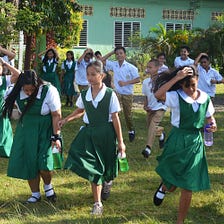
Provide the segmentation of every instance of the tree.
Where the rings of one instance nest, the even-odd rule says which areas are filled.
[[[36,1],[30,0],[23,0],[20,2],[19,9],[17,16],[17,21],[16,25],[18,30],[23,30],[26,36],[25,68],[26,69],[30,69],[30,64],[31,46],[33,37],[39,38],[40,41],[36,42],[41,44],[41,40],[44,40],[41,36],[45,35],[45,42],[44,50],[46,47],[46,35],[49,31],[54,39],[55,38],[56,43],[62,46],[70,46],[74,45],[78,43],[79,39],[80,32],[82,28],[82,20],[81,16],[80,7],[74,0],[40,0]]]
[[[17,12],[17,8],[11,3],[6,3],[2,1],[0,3],[0,43],[1,44],[8,46],[11,42],[11,41],[16,39],[17,37],[17,32],[15,32],[15,28],[14,27],[16,23],[16,20],[15,16]]]

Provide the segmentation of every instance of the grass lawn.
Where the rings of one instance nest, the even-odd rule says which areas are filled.
[[[104,213],[102,217],[96,218],[90,216],[90,210],[92,207],[93,201],[89,183],[72,172],[60,170],[55,172],[53,180],[53,185],[58,196],[58,200],[56,204],[51,204],[46,201],[43,191],[42,182],[41,185],[42,201],[34,205],[27,205],[22,203],[31,195],[26,181],[6,177],[8,159],[0,158],[0,177],[1,181],[0,196],[0,224],[10,223],[17,224],[21,223],[25,224],[36,223],[45,224],[49,223],[58,224],[83,223],[87,224],[91,223],[114,224],[122,223],[133,224],[139,223],[140,224],[171,224],[175,223],[180,190],[167,195],[163,203],[159,208],[154,206],[152,200],[155,191],[160,183],[160,179],[154,170],[157,164],[156,158],[161,152],[158,146],[158,138],[153,149],[152,156],[147,160],[142,157],[141,152],[144,147],[147,133],[144,111],[140,108],[134,110],[134,118],[137,132],[136,139],[133,143],[129,143],[125,125],[123,125],[123,133],[127,149],[127,153],[130,169],[128,173],[120,173],[114,182],[112,189],[110,198],[104,204]],[[214,146],[206,148],[211,184],[211,190],[193,194],[192,203],[185,224],[220,224],[224,223],[224,193],[223,189],[224,177],[224,161],[223,138],[224,125],[223,118],[223,112],[219,111],[215,116],[217,120],[218,130],[214,136]],[[63,129],[63,134],[65,145],[65,159],[71,142],[82,124],[81,120],[67,124]],[[162,124],[165,128],[167,134],[170,128],[169,119],[169,113],[167,112]],[[223,85],[219,85],[217,91],[217,97],[223,97]],[[71,110],[63,107],[63,115],[70,114]],[[136,86],[136,94],[141,94],[140,84]],[[122,124],[124,124],[123,114],[121,113]]]

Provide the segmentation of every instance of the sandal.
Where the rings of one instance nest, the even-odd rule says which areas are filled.
[[[50,202],[55,203],[57,198],[56,194],[53,189],[54,188],[49,188],[51,189],[45,190],[45,195],[47,191],[48,192],[52,190],[53,190],[54,193],[52,195],[48,196],[45,197],[50,201]]]
[[[160,203],[162,203],[166,193],[164,192],[166,191],[162,191],[162,187],[163,183],[161,183],[158,188],[154,195],[154,198],[153,199],[154,205],[158,206],[162,204]]]
[[[41,201],[41,197],[39,197],[39,198],[32,195],[26,202],[27,203],[36,203]]]

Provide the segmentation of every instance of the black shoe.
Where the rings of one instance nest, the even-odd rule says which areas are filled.
[[[146,158],[150,158],[149,157],[151,153],[151,150],[149,146],[147,145],[145,149],[142,151],[142,155]]]
[[[51,203],[55,203],[57,199],[56,193],[54,191],[54,194],[50,196],[47,196],[48,201],[53,202]]]
[[[101,196],[102,201],[103,200],[107,200],[108,199],[110,195],[110,191],[112,186],[112,181],[108,181],[110,182],[104,182],[102,187]]]
[[[166,193],[163,191],[159,189],[162,187],[163,183],[161,183],[158,188],[154,195],[153,199],[154,205],[158,206],[162,204],[164,198]]]
[[[134,131],[129,131],[129,141],[132,142],[134,141],[135,137],[135,131],[133,130]]]
[[[165,136],[166,138],[165,132],[162,132],[164,137],[163,136],[163,140],[159,140],[159,146],[161,150],[164,146],[165,140]]]

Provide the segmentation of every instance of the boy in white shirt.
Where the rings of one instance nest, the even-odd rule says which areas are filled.
[[[216,97],[215,96],[216,90],[216,84],[219,84],[224,83],[224,80],[222,76],[218,71],[211,67],[210,60],[207,54],[205,53],[200,53],[198,57],[195,60],[195,65],[197,65],[199,77],[198,84],[198,88],[205,92],[212,98]],[[201,63],[198,65],[199,61]]]
[[[190,49],[188,46],[182,46],[180,49],[180,56],[176,57],[174,62],[174,66],[177,68],[184,66],[194,65],[192,64],[194,64],[194,60],[189,57]]]
[[[114,73],[114,82],[115,90],[118,96],[119,100],[123,107],[124,116],[125,118],[127,127],[129,131],[129,141],[131,142],[134,140],[135,136],[135,130],[132,118],[132,112],[133,94],[133,90],[134,84],[140,82],[140,77],[138,73],[138,69],[133,65],[129,63],[125,60],[126,58],[126,51],[124,47],[118,46],[120,47],[117,47],[111,52],[104,56],[102,59],[104,61],[106,60],[106,65],[107,70],[112,70]],[[105,59],[107,59],[112,55],[115,54],[116,56],[117,61],[111,61]]]
[[[152,59],[148,62],[147,67],[147,73],[150,74],[150,77],[144,80],[143,83],[142,88],[142,92],[145,96],[144,105],[144,109],[147,113],[148,138],[147,139],[146,148],[142,151],[143,157],[148,158],[151,153],[151,151],[154,141],[156,134],[157,127],[158,127],[162,119],[167,108],[165,105],[157,100],[154,95],[153,90],[155,83],[156,80],[158,76],[158,70],[160,66],[159,61],[156,59]],[[163,132],[162,131],[159,141],[160,148],[162,148],[164,143],[165,137],[165,133]]]

